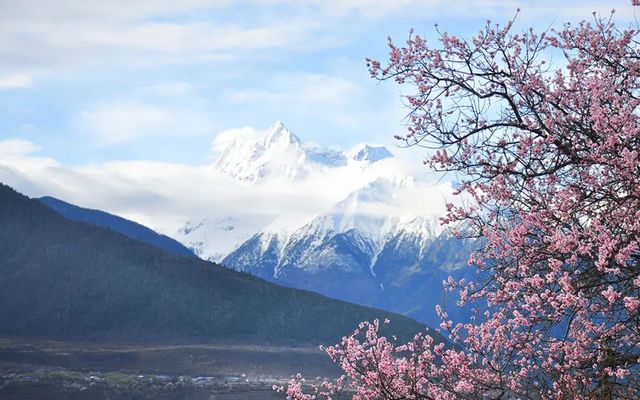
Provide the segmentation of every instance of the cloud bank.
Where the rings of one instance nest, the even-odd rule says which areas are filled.
[[[23,140],[2,140],[0,144],[0,180],[33,197],[49,195],[86,207],[105,210],[139,222],[171,235],[187,221],[232,219],[258,227],[269,225],[276,228],[291,229],[301,226],[314,216],[328,211],[351,193],[379,178],[395,179],[399,176],[414,176],[413,183],[393,196],[363,209],[363,213],[386,215],[418,214],[441,215],[450,189],[448,182],[438,183],[433,176],[426,175],[420,164],[400,156],[383,160],[370,165],[353,163],[341,167],[312,170],[302,178],[294,180],[286,179],[277,176],[254,183],[240,181],[218,171],[211,164],[191,165],[143,160],[131,161],[116,161],[67,167],[53,159],[40,155],[36,144]],[[238,135],[254,139],[264,132],[246,127],[220,133],[209,150],[216,154],[230,137]]]

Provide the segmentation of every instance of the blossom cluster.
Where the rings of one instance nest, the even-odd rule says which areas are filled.
[[[610,18],[594,17],[593,21],[536,34],[533,29],[515,33],[512,21],[502,26],[490,22],[470,41],[441,32],[439,46],[431,47],[423,37],[412,34],[402,47],[389,40],[390,54],[387,65],[369,59],[370,75],[379,80],[390,79],[412,90],[405,98],[411,109],[407,134],[400,137],[405,143],[434,149],[427,162],[434,170],[453,172],[462,177],[455,192],[466,200],[449,206],[443,224],[464,224],[467,235],[484,239],[485,245],[471,257],[470,264],[488,278],[475,283],[447,281],[448,288],[460,290],[461,302],[482,302],[484,311],[472,323],[456,324],[442,312],[441,330],[448,334],[453,345],[436,344],[428,335],[418,334],[411,343],[400,346],[378,334],[379,322],[367,324],[326,351],[345,372],[339,388],[304,394],[304,387],[295,380],[288,387],[290,399],[332,398],[341,389],[355,393],[354,399],[461,399],[500,398],[543,399],[640,398],[640,121],[640,49],[637,29],[619,29]],[[554,69],[547,61],[562,58],[562,64]]]

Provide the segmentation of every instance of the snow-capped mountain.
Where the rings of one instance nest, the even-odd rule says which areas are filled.
[[[350,153],[307,144],[286,128],[282,122],[278,121],[263,133],[248,129],[238,130],[221,134],[214,142],[217,158],[211,165],[212,172],[234,178],[243,188],[247,196],[256,195],[256,190],[268,190],[268,182],[299,182],[311,174],[317,177],[327,173],[334,173],[338,179],[348,176],[367,183],[370,179],[363,169],[394,157],[385,147],[360,146]],[[279,243],[293,234],[296,229],[310,222],[310,220],[300,219],[284,222],[290,216],[263,217],[259,216],[215,214],[211,216],[194,218],[185,222],[172,236],[193,250],[199,257],[213,261],[220,261],[256,234],[277,231]],[[372,183],[354,194],[337,207],[354,210],[358,207],[358,197],[367,197],[384,196],[388,199],[394,196],[393,189]],[[336,229],[343,232],[349,213],[342,213],[346,216]],[[358,220],[351,223],[366,223],[358,216]],[[374,180],[377,172],[368,171]],[[372,226],[369,230],[377,230],[378,226]],[[347,188],[354,183],[343,183]],[[400,186],[401,180],[409,178],[397,178]],[[359,214],[351,212],[352,217]]]
[[[378,179],[351,194],[335,205],[330,212],[318,216],[300,228],[287,235],[270,232],[259,232],[221,261],[226,266],[251,273],[267,279],[293,286],[318,291],[327,295],[372,306],[384,289],[385,282],[378,278],[378,269],[384,270],[388,267],[380,260],[380,256],[402,248],[414,264],[423,258],[425,250],[436,238],[439,233],[439,227],[434,217],[415,215],[398,216],[385,214],[385,206],[393,201],[399,192],[413,185],[413,180],[407,176],[395,179]]]
[[[358,261],[366,260],[362,266],[375,275],[372,269],[378,254],[392,238],[410,236],[417,239],[422,246],[439,232],[439,227],[435,218],[422,215],[414,215],[408,214],[404,216],[390,215],[386,213],[387,206],[393,202],[398,193],[414,184],[413,179],[409,177],[399,177],[395,179],[379,178],[350,194],[343,200],[337,203],[329,212],[317,216],[301,227],[289,232],[285,230],[274,232],[267,229],[258,233],[250,241],[255,251],[255,255],[247,258],[245,263],[238,262],[230,263],[244,270],[250,270],[257,260],[263,257],[268,252],[276,251],[269,259],[276,262],[272,269],[276,278],[288,267],[305,269],[313,271],[319,268],[331,268],[329,260],[337,260],[341,258],[335,255],[337,249],[329,250],[326,244],[343,237],[348,239],[359,252]],[[337,268],[351,270],[359,268],[339,260]],[[238,249],[243,253],[246,247]]]
[[[302,177],[315,168],[329,168],[343,166],[347,163],[346,154],[326,148],[305,145],[298,137],[288,130],[281,121],[277,121],[263,136],[252,134],[253,132],[236,133],[231,137],[225,136],[217,140],[219,156],[212,168],[243,181],[255,182],[268,177],[283,177],[289,179],[294,179]]]
[[[477,246],[477,242],[457,239],[447,232],[441,232],[432,217],[424,216],[401,219],[389,217],[371,220],[362,225],[362,219],[354,218],[343,224],[345,216],[338,212],[319,216],[287,237],[271,232],[262,232],[255,235],[222,260],[224,266],[250,273],[268,280],[289,286],[315,291],[328,296],[370,306],[379,307],[404,313],[436,327],[439,322],[434,311],[436,305],[449,305],[451,315],[462,321],[469,316],[469,310],[451,307],[455,302],[454,298],[448,300],[441,284],[451,273],[456,279],[474,277],[473,269],[463,268],[471,251]],[[370,229],[375,225],[379,226],[379,230]]]
[[[442,229],[438,223],[440,196],[433,196],[436,191],[425,183],[423,176],[407,173],[389,150],[381,146],[363,145],[349,151],[339,151],[306,144],[280,122],[263,133],[253,130],[238,130],[221,135],[214,144],[218,157],[211,166],[212,171],[223,175],[242,186],[247,197],[259,196],[269,202],[289,202],[288,196],[301,196],[302,201],[310,203],[332,201],[327,206],[309,207],[313,212],[308,214],[278,215],[262,218],[247,214],[194,219],[184,224],[177,234],[177,239],[194,250],[200,257],[220,262],[227,267],[246,272],[285,285],[314,291],[339,299],[401,312],[433,325],[439,324],[433,310],[436,304],[447,304],[441,283],[451,272],[458,277],[468,277],[469,269],[459,269],[465,265],[470,251],[477,243],[456,239]],[[285,196],[275,200],[269,197],[273,191],[284,191]],[[299,202],[292,202],[292,208],[300,207]]]
[[[183,226],[176,231],[173,237],[184,245],[192,249],[195,254],[201,258],[212,261],[218,262],[237,248],[239,244],[250,238],[256,231],[260,230],[262,226],[257,222],[252,224],[232,217],[219,217],[217,218],[203,218],[185,222]]]

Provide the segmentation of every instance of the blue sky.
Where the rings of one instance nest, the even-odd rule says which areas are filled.
[[[264,128],[279,119],[305,140],[345,148],[364,141],[393,145],[392,135],[400,131],[404,111],[399,102],[400,89],[391,83],[380,84],[369,78],[363,59],[367,57],[385,59],[387,34],[402,42],[411,28],[428,37],[434,37],[434,22],[447,31],[467,36],[479,28],[487,18],[502,22],[522,8],[519,26],[547,27],[551,22],[589,18],[592,10],[606,13],[615,5],[619,22],[627,23],[635,18],[629,1],[530,1],[358,0],[240,1],[206,0],[166,1],[74,1],[25,0],[0,2],[0,140],[28,140],[40,155],[52,158],[64,166],[90,165],[115,160],[151,160],[198,165],[211,161],[211,143],[217,132],[245,126]]]

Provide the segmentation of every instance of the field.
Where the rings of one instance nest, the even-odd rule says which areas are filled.
[[[223,343],[196,345],[151,345],[137,346],[114,344],[78,343],[0,339],[0,398],[7,400],[66,399],[80,400],[99,399],[161,399],[165,400],[274,399],[283,397],[272,391],[272,385],[282,383],[297,372],[301,372],[313,381],[326,377],[335,377],[338,371],[325,354],[316,348],[265,347]]]

